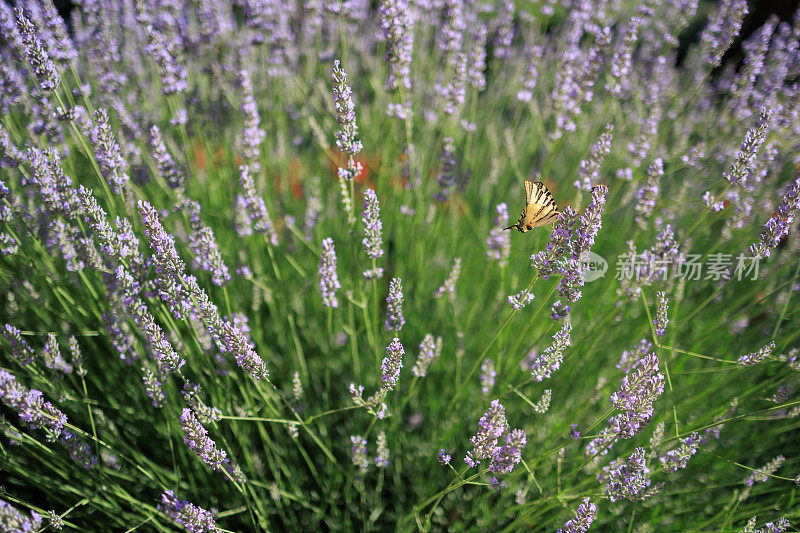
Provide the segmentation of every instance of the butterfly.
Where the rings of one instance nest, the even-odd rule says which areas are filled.
[[[556,203],[552,195],[542,182],[536,182],[529,180],[524,181],[526,197],[526,202],[525,207],[517,223],[503,229],[509,229],[516,228],[522,233],[555,222],[559,214]]]

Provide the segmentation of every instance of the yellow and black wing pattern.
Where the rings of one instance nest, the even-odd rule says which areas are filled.
[[[559,214],[554,197],[542,182],[537,182],[529,180],[525,180],[526,205],[517,223],[504,229],[508,229],[515,228],[524,233],[538,227],[544,226],[555,222]]]

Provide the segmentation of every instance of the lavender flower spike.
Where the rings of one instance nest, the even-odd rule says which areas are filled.
[[[362,214],[362,220],[364,227],[364,237],[362,240],[362,244],[366,253],[369,258],[374,260],[380,258],[384,252],[382,248],[382,223],[380,217],[380,207],[378,199],[373,189],[367,189],[364,194],[364,198]]]
[[[656,306],[656,316],[653,320],[656,335],[660,337],[664,336],[666,331],[666,327],[669,321],[667,316],[668,306],[668,299],[664,291],[658,291],[656,297],[657,297]]]
[[[241,481],[245,480],[243,474],[238,466],[233,464],[224,450],[219,449],[216,443],[208,436],[208,432],[202,425],[197,417],[192,410],[188,408],[184,408],[181,415],[180,420],[184,435],[184,442],[192,452],[198,456],[205,464],[215,471],[227,471],[234,480]]]
[[[322,253],[318,272],[320,280],[319,282],[324,307],[334,308],[338,307],[338,301],[336,297],[336,290],[341,287],[336,270],[337,262],[336,254],[332,238],[327,238],[322,241]]]
[[[257,103],[255,99],[252,82],[249,74],[247,70],[243,69],[239,71],[239,80],[242,90],[242,109],[244,116],[244,128],[242,134],[243,154],[243,158],[247,165],[253,172],[257,172],[261,170],[260,159],[260,145],[264,140],[266,133],[260,126],[260,117]]]
[[[750,366],[755,365],[761,362],[771,355],[775,347],[775,341],[771,341],[756,352],[740,356],[738,359],[738,363],[743,366]]]
[[[411,7],[407,0],[382,0],[379,7],[380,23],[386,42],[386,49],[384,60],[390,66],[386,84],[386,90],[395,91],[399,88],[407,90],[411,89],[410,66],[412,58],[414,33],[413,28],[414,21]]]
[[[553,344],[544,350],[534,362],[531,366],[531,375],[534,380],[538,382],[550,377],[552,373],[558,370],[563,359],[563,352],[570,344],[570,332],[572,328],[570,322],[564,322],[560,331],[555,333]]]
[[[425,377],[429,366],[441,354],[442,348],[442,337],[440,336],[435,339],[431,334],[426,334],[419,346],[419,354],[417,360],[411,370],[414,375],[418,377]]]
[[[438,298],[448,292],[452,297],[455,297],[455,285],[461,273],[461,257],[455,257],[452,269],[442,286],[440,286],[434,294],[434,297]]]
[[[275,247],[278,243],[278,238],[267,210],[266,204],[263,198],[256,189],[250,170],[247,166],[240,166],[240,185],[244,192],[245,203],[255,231],[267,235],[271,244]]]
[[[795,217],[800,209],[800,177],[796,177],[789,185],[782,201],[776,209],[776,215],[772,217],[765,223],[758,243],[755,243],[750,246],[750,252],[758,259],[770,256],[771,249],[776,247],[783,237],[787,235],[791,227]]]
[[[332,88],[334,100],[334,117],[341,128],[336,134],[336,146],[348,156],[347,167],[339,169],[339,177],[347,182],[360,174],[362,168],[360,163],[355,162],[354,156],[362,150],[362,142],[357,140],[358,128],[356,122],[355,105],[352,98],[352,91],[347,82],[347,75],[341,67],[339,61],[335,59],[332,76],[334,84]]]
[[[22,513],[6,501],[0,499],[0,526],[3,526],[3,531],[13,531],[23,533],[31,533],[40,531],[42,524],[42,516],[32,510],[30,512],[30,517]]]
[[[581,161],[579,172],[579,178],[574,182],[574,186],[579,189],[590,191],[598,183],[600,168],[605,158],[610,152],[614,128],[612,124],[607,124],[603,132],[598,140],[591,148],[589,158]]]
[[[765,141],[767,132],[769,128],[770,119],[773,113],[771,109],[764,109],[760,114],[759,118],[755,126],[747,132],[739,150],[736,155],[734,160],[729,169],[722,174],[725,180],[734,185],[743,185],[753,171],[756,158],[761,147]]]
[[[583,499],[577,510],[575,515],[565,523],[562,528],[557,529],[556,533],[585,533],[590,527],[597,513],[597,505],[591,502],[589,497]]]
[[[14,11],[16,19],[16,23],[26,54],[28,61],[33,69],[42,91],[49,92],[55,89],[59,81],[59,75],[57,71],[55,63],[51,60],[47,51],[41,41],[35,26],[24,14],[22,7],[16,7]]]
[[[157,167],[162,177],[169,187],[174,189],[184,186],[185,179],[163,141],[160,130],[157,125],[152,125],[150,132],[150,141]]]
[[[184,527],[191,533],[211,533],[219,531],[211,512],[206,510],[187,501],[177,498],[172,490],[165,490],[161,496],[161,502],[157,508],[161,512],[169,519],[176,524]]]
[[[386,299],[387,307],[387,313],[385,321],[385,329],[399,333],[405,323],[405,321],[402,310],[403,302],[402,282],[400,278],[391,278],[389,289],[389,293]]]

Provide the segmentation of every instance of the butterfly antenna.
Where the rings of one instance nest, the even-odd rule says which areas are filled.
[[[512,229],[516,227],[516,225],[514,225],[507,227],[501,229],[505,230]]]

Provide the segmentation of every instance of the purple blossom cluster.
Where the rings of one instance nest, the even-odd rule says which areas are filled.
[[[531,376],[535,381],[540,382],[551,377],[552,373],[558,370],[563,360],[563,355],[566,348],[570,346],[570,333],[573,326],[568,322],[564,322],[560,330],[553,335],[553,343],[542,352],[531,365]]]
[[[158,510],[174,523],[185,528],[191,533],[209,533],[219,531],[214,518],[214,513],[206,510],[187,501],[179,499],[172,490],[165,490],[161,496],[161,502],[158,506]]]
[[[42,516],[31,509],[30,516],[24,514],[4,500],[0,499],[0,525],[2,525],[5,531],[12,531],[22,533],[34,533],[41,530],[42,522]]]
[[[358,129],[356,122],[355,105],[352,98],[352,91],[347,82],[347,75],[340,66],[340,62],[335,60],[332,75],[333,85],[334,117],[341,128],[336,134],[336,147],[348,156],[345,167],[339,167],[338,172],[339,179],[346,182],[354,179],[360,175],[363,170],[361,162],[355,160],[354,156],[362,150],[362,143],[357,139]]]
[[[455,298],[455,285],[461,273],[461,257],[455,257],[452,268],[448,276],[442,285],[434,292],[434,297],[439,298],[446,293],[450,295],[451,298]]]
[[[341,287],[336,270],[337,264],[336,254],[332,238],[327,238],[322,240],[322,252],[318,270],[320,290],[321,291],[323,304],[326,307],[334,308],[338,307],[338,301],[336,297],[336,291]]]
[[[405,324],[405,319],[403,315],[403,303],[404,299],[402,287],[402,282],[400,278],[392,278],[390,282],[388,295],[386,299],[387,311],[386,309],[385,328],[398,334]]]
[[[523,309],[530,303],[535,299],[535,295],[531,292],[527,290],[523,290],[518,293],[507,297],[507,302],[514,310],[519,311]]]
[[[419,353],[416,361],[411,371],[416,377],[425,377],[429,366],[440,356],[442,349],[442,336],[434,338],[432,334],[426,334],[421,342],[419,346]]]
[[[655,329],[655,334],[659,337],[663,337],[666,332],[666,327],[669,321],[667,316],[668,308],[668,299],[665,291],[658,291],[656,295],[656,315],[653,320],[653,324]]]
[[[774,341],[771,341],[755,352],[743,355],[738,358],[738,363],[743,366],[752,366],[760,363],[772,355],[772,353],[776,346]]]
[[[776,209],[776,213],[764,224],[764,228],[761,233],[759,242],[755,243],[750,246],[750,251],[754,257],[759,258],[769,257],[772,249],[778,246],[779,242],[788,234],[796,215],[800,209],[800,177],[797,177],[789,183],[784,196],[781,202]]]
[[[202,460],[212,470],[220,472],[225,471],[232,481],[244,482],[244,475],[238,465],[232,462],[225,451],[219,448],[215,442],[208,435],[208,430],[203,426],[195,413],[189,408],[183,408],[180,419],[181,427],[184,433],[184,442],[190,450]]]
[[[188,236],[189,246],[194,255],[193,260],[193,266],[209,273],[214,284],[218,286],[225,286],[231,279],[229,270],[222,257],[212,229],[203,223],[200,217],[201,208],[199,203],[184,196],[180,197],[181,206],[188,219],[190,231]]]
[[[664,471],[673,472],[685,468],[691,458],[697,451],[699,447],[701,439],[698,433],[695,432],[681,440],[678,448],[669,450],[663,455],[658,458]]]
[[[611,144],[614,128],[612,124],[607,124],[596,143],[592,145],[588,159],[581,160],[578,179],[573,183],[576,188],[587,191],[591,191],[598,183],[600,176],[600,168],[611,149]]]
[[[488,395],[491,391],[494,385],[497,374],[494,361],[488,358],[483,361],[481,368],[480,380],[481,386],[481,390],[484,396]]]
[[[496,474],[505,473],[510,473],[517,464],[521,461],[523,449],[527,443],[527,437],[521,429],[511,429],[506,419],[504,406],[497,400],[493,400],[485,414],[481,417],[478,423],[478,432],[469,440],[473,447],[466,455],[465,460],[466,464],[471,467],[477,466],[483,460],[490,460],[489,471]]]
[[[510,234],[502,229],[507,225],[509,217],[507,205],[504,202],[496,205],[495,213],[494,226],[491,230],[489,236],[486,241],[487,247],[487,260],[492,260],[497,261],[499,266],[503,268],[507,265],[510,254],[511,248]]]
[[[605,429],[587,444],[585,451],[587,455],[605,454],[617,439],[628,439],[639,433],[649,422],[653,415],[655,402],[664,391],[664,375],[660,372],[658,359],[655,354],[644,351],[645,345],[641,344],[632,352],[642,356],[634,362],[620,362],[626,371],[618,390],[611,394],[612,406],[620,412],[611,417],[608,421]]]
[[[761,483],[766,482],[773,473],[778,470],[785,460],[784,455],[779,455],[767,463],[762,467],[754,470],[750,476],[744,480],[744,484],[750,487],[753,486],[756,482]]]
[[[627,458],[622,458],[614,460],[597,475],[598,480],[603,486],[605,495],[612,503],[626,498],[631,501],[644,501],[661,490],[663,484],[651,485],[651,480],[648,475],[650,471],[646,464],[646,453],[644,448],[638,448]]]
[[[585,533],[589,529],[597,514],[597,505],[591,502],[591,499],[587,497],[582,500],[577,509],[575,515],[571,518],[560,528],[556,530],[556,533]]]
[[[582,295],[580,288],[584,285],[584,278],[588,265],[588,255],[602,224],[602,214],[604,210],[608,188],[602,184],[592,188],[591,201],[581,216],[568,206],[560,213],[545,249],[531,255],[532,266],[538,269],[540,278],[547,279],[557,273],[561,275],[558,285],[558,293],[568,302],[559,307],[560,312],[554,313],[554,319],[559,320],[567,315],[569,302],[576,302]]]
[[[376,194],[373,189],[367,189],[364,194],[363,210],[361,215],[364,231],[364,237],[362,240],[362,245],[367,255],[373,262],[382,256],[384,252],[382,246],[382,222],[380,216],[380,205]],[[362,274],[367,279],[377,279],[383,276],[383,268],[377,267],[373,267]]]
[[[406,0],[382,0],[379,7],[380,25],[386,44],[386,51],[383,59],[388,65],[389,71],[386,84],[386,88],[392,92],[398,89],[411,90],[411,74],[410,70],[414,41],[414,22],[411,7]]]

